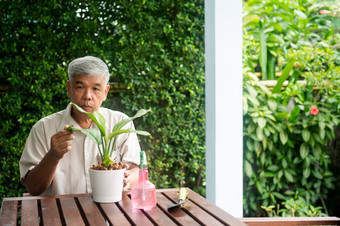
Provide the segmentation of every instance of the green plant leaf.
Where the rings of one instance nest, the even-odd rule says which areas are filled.
[[[322,175],[319,170],[316,169],[312,170],[313,177],[314,176],[319,179],[323,179]]]
[[[280,139],[283,145],[287,143],[288,138],[288,134],[283,130],[281,131],[280,132]]]
[[[307,179],[308,179],[309,175],[310,177],[311,172],[310,167],[306,167],[305,169],[304,167],[303,173],[303,177]]]
[[[251,164],[246,160],[245,163],[245,169],[246,175],[249,177],[247,178],[251,178],[251,177],[253,173]]]
[[[113,163],[115,162],[112,160],[111,160],[109,155],[104,155],[106,156],[103,156],[102,162],[104,166],[108,166]]]
[[[286,112],[281,112],[277,114],[276,113],[275,117],[278,121],[282,121],[284,118],[288,117],[289,114]]]
[[[97,126],[98,127],[100,131],[103,136],[106,136],[105,125],[106,120],[105,120],[104,116],[99,113],[98,111],[94,111],[94,113],[93,114],[85,111],[84,110],[74,103],[72,103],[76,108],[79,111],[83,113],[84,113],[90,117]]]
[[[285,169],[284,174],[285,178],[290,182],[294,182],[294,179],[291,173],[286,170]]]
[[[321,128],[320,127],[319,134],[321,139],[324,139],[325,137],[325,133],[326,135],[325,130],[326,129]]]
[[[280,168],[276,165],[270,165],[267,169],[271,171],[275,172]]]
[[[151,135],[150,133],[146,131],[140,131],[131,129],[133,128],[129,128],[127,129],[117,130],[111,133],[108,137],[109,140],[113,138],[113,137],[117,137],[119,134],[128,133],[134,133],[145,136],[149,136]]]
[[[268,60],[267,67],[268,65],[267,71],[268,79],[271,80],[275,80],[275,60],[276,60],[274,55],[269,51],[268,50],[268,55],[267,55],[268,57],[267,62]]]
[[[131,121],[135,119],[144,115],[150,111],[151,111],[151,109],[145,110],[146,109],[142,109],[138,111],[133,117],[125,119],[119,122],[113,127],[112,132],[109,136],[110,137],[112,137],[111,134],[118,130],[119,130],[125,125]]]
[[[293,67],[295,60],[291,60],[285,67],[283,70],[281,75],[277,81],[277,83],[275,87],[273,89],[272,93],[279,93],[281,92],[281,88],[283,84],[283,83],[288,77],[290,72]]]
[[[259,106],[260,104],[256,97],[257,96],[252,96],[248,94],[244,94],[244,97],[248,98],[246,99],[248,100],[255,106]]]
[[[290,114],[290,115],[288,119],[288,121],[294,123],[292,122],[296,122],[300,113],[300,109],[298,105],[295,105],[293,109]]]
[[[267,80],[267,46],[265,34],[262,21],[260,19],[259,21],[259,32],[260,48],[259,57],[261,68],[262,76],[262,80]]]
[[[264,128],[266,124],[266,120],[264,118],[260,117],[257,119],[257,121],[259,126],[262,130]]]
[[[306,128],[302,130],[302,137],[305,142],[308,142],[310,138],[311,134],[309,130]]]
[[[86,135],[87,136],[99,145],[102,144],[101,136],[100,131],[99,131],[96,129],[81,129],[75,128],[71,126],[70,125],[67,129],[67,130],[71,130],[80,132]]]
[[[282,200],[286,200],[288,198],[283,195],[277,192],[272,192],[273,195],[278,198]]]
[[[271,111],[272,109],[273,113],[277,108],[277,102],[273,101],[275,100],[270,99],[269,101],[268,99],[268,104]]]
[[[302,159],[304,159],[308,156],[309,152],[309,148],[307,144],[305,143],[304,143],[300,145],[300,155]]]
[[[256,134],[259,140],[262,141],[263,137],[263,130],[259,127],[257,127],[256,132]]]

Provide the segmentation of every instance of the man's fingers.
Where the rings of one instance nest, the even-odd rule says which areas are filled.
[[[70,141],[67,141],[59,143],[59,148],[62,149],[69,148],[67,147],[71,148],[71,146],[72,142]]]
[[[130,176],[130,171],[128,170],[127,169],[124,173],[125,178],[126,177]]]
[[[131,186],[129,182],[126,180],[124,180],[124,184],[123,191],[130,191],[131,190]]]
[[[65,140],[73,140],[75,138],[72,131],[68,131],[65,130],[61,131],[54,135],[56,140],[62,141]]]
[[[73,134],[73,131],[66,130],[62,130],[52,136],[51,141],[51,150],[61,158],[62,158],[64,154],[70,151],[71,151],[72,140],[76,138],[75,137]],[[65,128],[67,128],[66,125]]]

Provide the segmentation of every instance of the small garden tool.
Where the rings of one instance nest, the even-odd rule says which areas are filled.
[[[176,204],[172,203],[168,206],[168,211],[172,210],[178,207],[183,207],[183,205],[188,198],[188,190],[185,188],[183,187],[179,189],[179,193],[178,202]]]

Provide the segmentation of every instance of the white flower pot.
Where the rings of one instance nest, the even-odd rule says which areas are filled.
[[[123,187],[123,182],[125,169],[117,170],[97,170],[89,169],[90,178],[91,184],[92,189],[93,199],[95,202],[104,203],[116,202],[121,201],[122,197]]]

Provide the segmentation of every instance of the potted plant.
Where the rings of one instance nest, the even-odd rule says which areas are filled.
[[[121,200],[122,196],[125,167],[121,162],[117,163],[112,157],[117,139],[117,135],[125,133],[136,133],[140,135],[149,136],[149,132],[135,130],[131,128],[123,129],[123,127],[129,122],[148,113],[151,110],[140,109],[133,117],[125,119],[117,123],[113,128],[110,134],[106,133],[105,123],[106,121],[103,115],[96,111],[92,113],[87,112],[72,102],[76,109],[85,114],[92,119],[99,129],[79,129],[71,126],[66,129],[81,132],[93,140],[97,144],[99,153],[101,158],[101,162],[93,166],[89,170],[90,174],[90,178],[93,196],[93,200],[96,202],[117,202]]]

